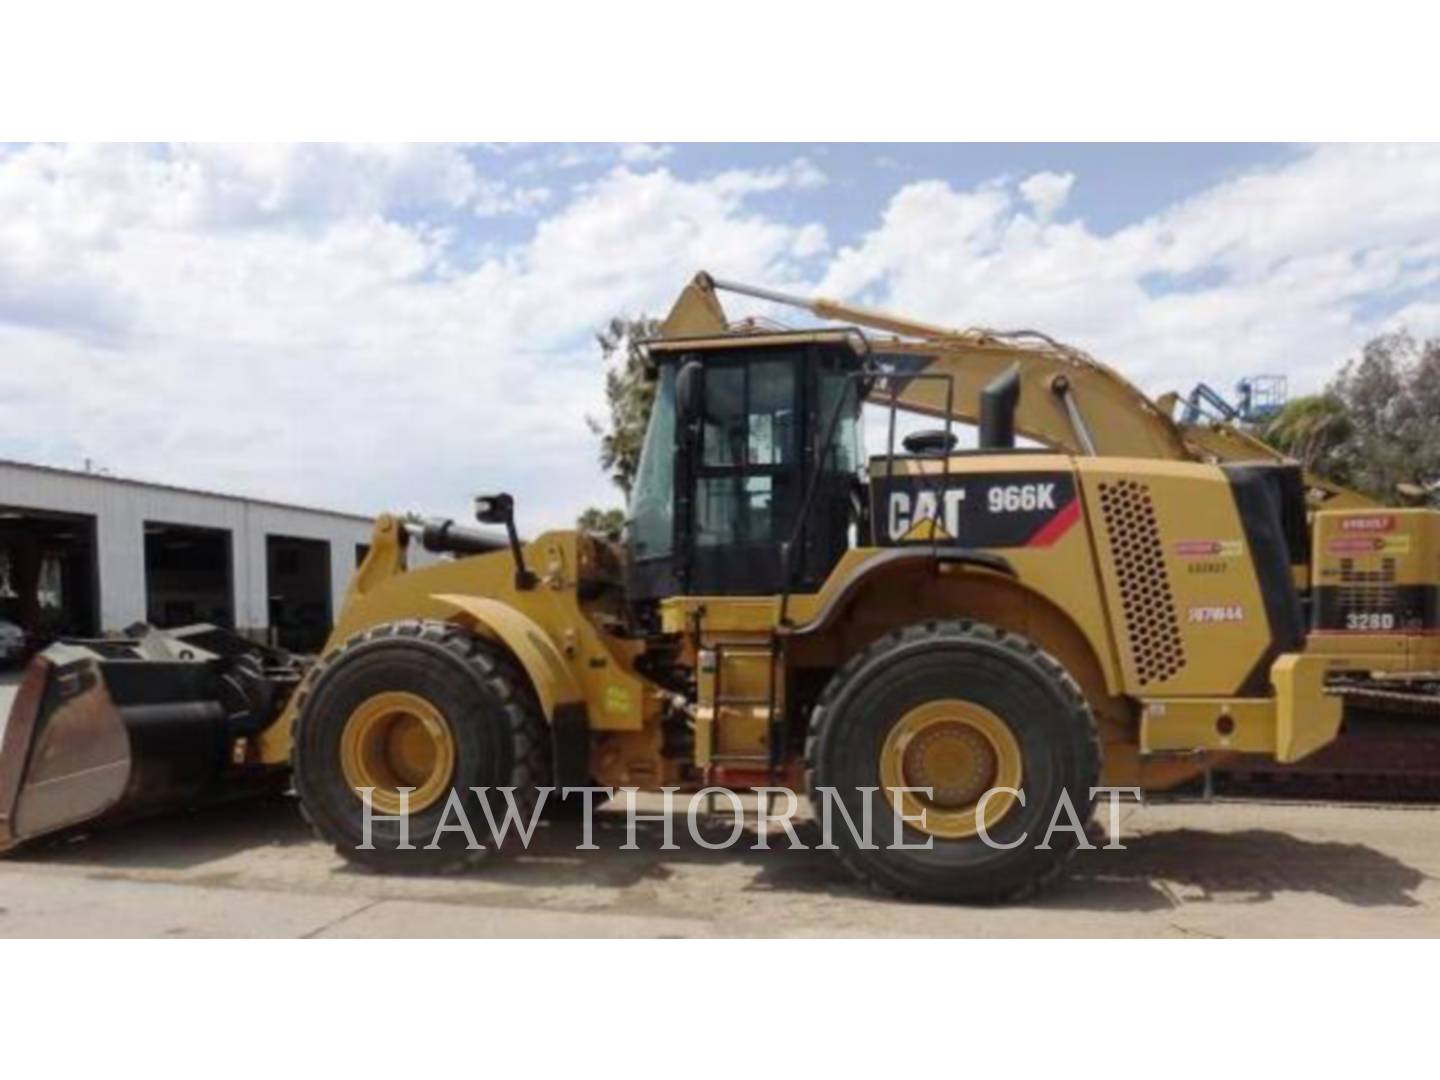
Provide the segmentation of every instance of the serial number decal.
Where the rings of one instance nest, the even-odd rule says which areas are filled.
[[[1231,564],[1222,560],[1198,560],[1185,563],[1186,571],[1191,574],[1213,574],[1228,573]]]
[[[1176,555],[1184,558],[1221,557],[1234,557],[1244,553],[1244,543],[1239,540],[1183,540],[1175,543],[1174,550]]]
[[[1346,616],[1346,629],[1354,631],[1389,631],[1395,629],[1396,618],[1393,612],[1348,612]]]
[[[1243,621],[1245,617],[1243,606],[1237,605],[1210,605],[1189,607],[1187,620],[1192,623],[1218,623]]]

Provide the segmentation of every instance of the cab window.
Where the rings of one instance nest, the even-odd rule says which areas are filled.
[[[642,560],[671,555],[673,548],[675,403],[675,372],[673,364],[662,368],[632,493],[628,533],[635,559]]]

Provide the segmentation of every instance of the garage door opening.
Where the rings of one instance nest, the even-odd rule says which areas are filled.
[[[144,528],[145,581],[147,621],[160,627],[176,627],[199,622],[212,623],[229,628],[234,627],[232,534],[228,530],[146,521]]]
[[[27,652],[43,647],[57,636],[95,636],[99,633],[98,580],[94,516],[58,513],[0,505],[0,619],[19,627],[26,636]]]
[[[323,646],[332,625],[330,545],[327,541],[272,535],[266,537],[269,624],[273,639],[280,647],[299,652],[316,652]]]

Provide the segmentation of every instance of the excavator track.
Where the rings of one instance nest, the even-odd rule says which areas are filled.
[[[1401,688],[1391,687],[1377,681],[1348,681],[1336,683],[1333,691],[1344,699],[1347,709],[1355,708],[1440,718],[1440,677],[1433,681],[1409,684]]]
[[[1258,761],[1215,771],[1210,781],[1216,794],[1293,799],[1398,803],[1440,802],[1440,681],[1420,680],[1399,684],[1370,680],[1347,680],[1334,683],[1331,691],[1345,700],[1345,714],[1340,738],[1297,764],[1287,765]]]

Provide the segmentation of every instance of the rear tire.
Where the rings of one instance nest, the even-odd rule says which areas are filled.
[[[1094,719],[1075,682],[1054,659],[1023,637],[968,620],[917,624],[885,636],[858,654],[834,675],[813,712],[807,750],[809,792],[817,817],[821,811],[821,789],[832,788],[858,829],[863,819],[864,786],[883,789],[872,795],[873,844],[863,846],[832,807],[831,838],[843,862],[862,880],[896,895],[932,900],[992,902],[1022,898],[1057,878],[1081,840],[1074,832],[1055,829],[1048,850],[1039,849],[1064,792],[1082,824],[1088,824],[1101,761]],[[897,743],[896,735],[913,722],[950,743],[932,752],[936,761],[951,763],[944,783],[920,782],[907,774],[900,784],[933,787],[941,799],[927,808],[927,834],[906,824],[897,833],[892,803],[884,794],[911,760],[906,747],[927,753],[913,733]],[[987,824],[990,837],[1000,844],[1020,843],[1003,850],[986,843],[973,827],[977,793],[1017,776],[1025,801],[992,799],[991,805],[1009,806]],[[916,844],[932,839],[932,849],[893,850],[892,843]],[[1070,821],[1061,810],[1058,825]]]
[[[475,864],[497,849],[474,787],[484,787],[494,819],[502,822],[509,806],[499,788],[511,786],[522,821],[529,822],[539,786],[549,783],[548,731],[527,680],[498,647],[460,627],[442,622],[404,621],[380,625],[356,635],[318,664],[302,690],[293,739],[294,782],[305,814],[317,833],[349,861],[382,871],[436,873]],[[400,822],[373,820],[370,849],[363,848],[363,802],[355,789],[357,777],[376,789],[372,804],[377,817],[392,812],[399,784],[416,788],[406,826],[413,850],[403,849]],[[461,830],[435,835],[439,824],[458,825],[456,812],[445,813],[453,790],[480,846],[473,849]],[[407,739],[418,749],[390,764],[389,747]],[[433,745],[426,747],[422,721],[433,735]],[[397,714],[411,728],[395,732]],[[516,840],[513,827],[505,840]],[[396,713],[395,701],[407,707]]]

